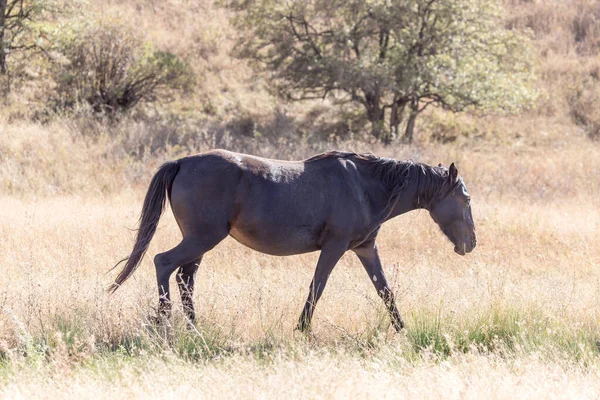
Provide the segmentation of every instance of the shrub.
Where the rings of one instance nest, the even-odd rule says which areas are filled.
[[[596,140],[600,140],[600,116],[598,112],[600,108],[600,80],[597,67],[593,68],[589,75],[583,77],[575,86],[568,96],[569,112],[571,119],[578,125],[582,127],[590,138]]]
[[[94,24],[87,25],[78,32],[71,32],[60,47],[64,58],[57,72],[57,79],[58,104],[63,107],[72,107],[79,104],[87,104],[96,113],[111,114],[131,109],[141,101],[166,101],[173,91],[187,87],[193,82],[193,77],[185,63],[170,52],[156,50],[151,44],[143,42],[132,30],[113,22],[100,21]]]
[[[581,54],[592,55],[597,54],[600,44],[600,24],[597,19],[600,18],[600,2],[596,1],[580,1],[575,2],[574,13],[572,19],[571,30],[576,46],[577,51]]]

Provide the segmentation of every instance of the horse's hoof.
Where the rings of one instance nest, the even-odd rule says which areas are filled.
[[[150,325],[157,326],[166,326],[170,325],[169,319],[167,316],[159,315],[148,315],[147,317],[147,321],[148,321]]]
[[[393,324],[394,328],[396,332],[396,333],[400,333],[404,328],[404,323],[401,321],[398,322]]]
[[[186,320],[186,324],[185,325],[187,330],[190,331],[197,331],[196,324],[195,326],[195,321],[190,320]]]
[[[295,331],[297,331],[303,334],[307,334],[311,332],[311,325],[301,324],[300,323],[296,325]]]

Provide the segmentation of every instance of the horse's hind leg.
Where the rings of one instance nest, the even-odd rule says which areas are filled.
[[[186,265],[199,259],[227,236],[228,232],[227,228],[204,227],[198,227],[198,232],[203,232],[201,234],[186,236],[179,245],[168,251],[155,256],[154,261],[156,270],[159,295],[159,315],[168,317],[171,310],[171,304],[169,280],[171,275],[178,267]]]
[[[183,309],[188,319],[192,324],[195,320],[195,313],[193,301],[193,296],[196,273],[202,260],[201,257],[193,261],[181,266],[176,276],[181,298]]]

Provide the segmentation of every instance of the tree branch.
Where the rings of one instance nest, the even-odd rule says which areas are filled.
[[[4,18],[8,18],[12,13],[12,11],[17,4],[18,3],[20,3],[22,9],[22,0],[14,0],[13,2],[9,3],[6,9],[5,14],[6,17]]]
[[[284,17],[290,22],[290,26],[293,34],[299,42],[303,42],[304,43],[308,42],[318,58],[320,59],[322,58],[321,53],[310,36],[308,32],[308,26],[307,22],[303,19],[294,18],[293,14],[289,14],[291,15]],[[295,26],[295,22],[300,22],[304,27],[306,37],[304,37],[299,33]],[[307,56],[309,56],[304,53],[301,53]]]
[[[380,30],[379,41],[379,62],[381,63],[385,60],[388,48],[390,34],[388,28],[384,28]]]
[[[303,23],[305,31],[308,41],[315,52],[318,58],[320,59],[322,58],[320,50],[319,50],[314,42],[310,36],[309,32],[308,31],[309,26],[306,20],[304,19],[303,18]]]

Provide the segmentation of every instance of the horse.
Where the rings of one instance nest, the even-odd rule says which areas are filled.
[[[386,279],[378,251],[377,238],[383,223],[397,216],[416,209],[425,209],[452,243],[457,254],[464,255],[476,247],[476,238],[469,193],[453,162],[448,168],[409,161],[399,161],[366,153],[331,151],[300,161],[285,161],[265,158],[223,150],[214,150],[164,163],[152,179],[145,197],[133,249],[130,255],[118,263],[127,262],[108,290],[113,293],[129,278],[139,265],[148,248],[168,199],[183,238],[177,246],[154,257],[159,297],[158,315],[168,319],[171,313],[170,276],[178,269],[176,278],[184,311],[188,321],[193,324],[195,320],[193,297],[196,273],[204,255],[229,235],[242,244],[262,253],[280,256],[292,255],[321,250],[306,301],[297,325],[300,331],[309,331],[315,307],[336,264],[346,251],[355,252],[385,305],[396,332],[404,327],[393,293]]]

